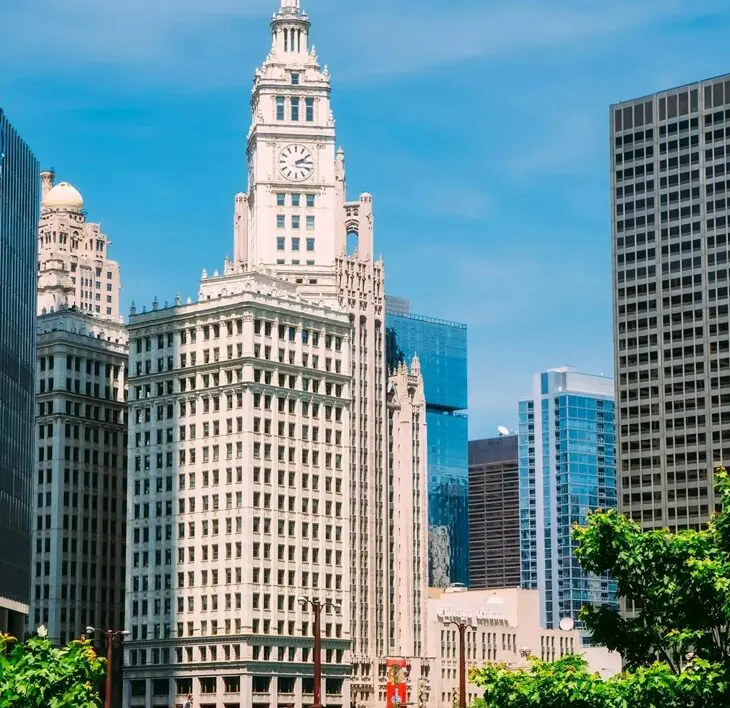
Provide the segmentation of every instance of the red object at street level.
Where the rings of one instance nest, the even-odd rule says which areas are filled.
[[[405,705],[407,700],[407,664],[406,659],[386,659],[387,680],[386,695],[386,708],[399,708],[399,706]]]

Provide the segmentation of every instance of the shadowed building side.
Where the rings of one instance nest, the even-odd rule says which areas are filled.
[[[33,449],[33,382],[35,347],[36,236],[39,192],[38,165],[30,149],[21,138],[0,108],[0,630],[22,636],[29,607],[30,589]]]

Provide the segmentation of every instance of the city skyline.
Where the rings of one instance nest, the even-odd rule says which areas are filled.
[[[413,53],[376,36],[372,26],[397,26],[378,2],[346,16],[359,32],[345,32],[331,2],[310,0],[305,9],[321,18],[320,49],[334,70],[340,137],[352,164],[350,180],[356,193],[362,186],[381,196],[376,210],[382,250],[389,263],[389,291],[411,296],[414,312],[465,322],[470,326],[471,436],[493,435],[496,424],[516,425],[515,399],[527,393],[520,383],[545,366],[572,364],[582,369],[611,374],[610,230],[606,160],[607,106],[616,100],[723,73],[729,60],[711,41],[730,21],[714,4],[677,2],[668,8],[647,2],[613,8],[609,23],[603,9],[579,12],[564,3],[544,22],[529,3],[475,9],[475,3],[459,2],[436,31],[424,30]],[[113,257],[126,264],[123,304],[173,300],[178,288],[193,296],[201,269],[220,265],[195,253],[195,245],[206,242],[210,254],[229,251],[229,199],[242,179],[241,130],[246,121],[250,68],[266,47],[256,29],[271,14],[270,2],[235,3],[222,0],[204,9],[178,5],[173,16],[164,3],[147,20],[144,33],[127,49],[110,41],[95,23],[111,12],[81,1],[48,13],[32,27],[41,39],[31,55],[10,39],[0,51],[12,54],[17,71],[0,78],[0,95],[46,167],[54,166],[87,197],[91,218],[114,236]],[[494,337],[507,342],[525,330],[541,342],[541,347],[509,346],[509,359],[489,348]],[[548,320],[556,308],[565,313],[580,337],[553,334]],[[19,38],[28,27],[23,8],[2,8],[0,18],[13,22]],[[117,26],[133,28],[137,5],[115,9]],[[631,48],[644,40],[654,48],[637,68]],[[414,100],[434,91],[439,91],[427,110],[411,111]],[[195,52],[179,55],[192,23],[196,29]],[[501,139],[506,131],[521,131],[528,137],[516,147]],[[529,197],[535,207],[517,223],[511,216]],[[419,3],[420,23],[434,18],[434,3]],[[531,11],[531,31],[517,34],[517,18]],[[474,99],[474,80],[490,81],[494,89]],[[428,291],[434,277],[443,279],[445,297]],[[63,30],[73,19],[91,42]],[[534,70],[548,61],[551,76],[537,78]],[[545,283],[543,272],[560,273],[560,282]],[[151,264],[164,259],[168,265],[161,277]],[[150,258],[139,257],[142,246],[149,247]],[[434,70],[429,55],[443,65]],[[446,131],[457,119],[461,129]]]

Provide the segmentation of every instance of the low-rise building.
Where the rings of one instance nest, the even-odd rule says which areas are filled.
[[[565,629],[544,629],[540,623],[540,600],[538,591],[513,588],[494,590],[469,590],[464,587],[454,587],[446,589],[430,589],[427,610],[427,629],[428,655],[434,659],[434,669],[431,679],[431,698],[429,705],[434,707],[451,706],[459,690],[459,636],[458,623],[468,623],[465,640],[466,668],[480,667],[489,662],[504,663],[517,669],[527,667],[530,655],[546,661],[553,661],[567,654],[583,655],[592,669],[606,678],[621,671],[621,659],[619,654],[597,647],[583,647],[580,634],[570,623],[564,623]],[[467,686],[467,700],[471,701],[483,694],[483,690],[470,682]]]

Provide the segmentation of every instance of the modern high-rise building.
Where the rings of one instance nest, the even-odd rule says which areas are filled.
[[[727,281],[728,239],[727,193],[730,157],[724,141],[730,132],[730,74],[612,105],[610,111],[614,324],[620,508],[645,528],[702,528],[716,509],[712,476],[713,466],[730,461],[730,358],[730,300]]]
[[[336,149],[329,76],[310,42],[310,21],[296,0],[283,0],[271,21],[271,47],[253,82],[251,127],[247,136],[248,190],[234,197],[234,255],[221,274],[203,272],[197,300],[130,314],[129,487],[127,542],[127,610],[132,636],[125,644],[125,706],[179,705],[190,692],[196,705],[208,708],[303,706],[313,691],[313,613],[308,602],[323,602],[323,703],[329,706],[375,706],[386,699],[385,659],[394,656],[408,659],[415,687],[428,678],[424,630],[427,572],[425,403],[418,358],[389,375],[385,357],[384,263],[373,256],[373,205],[369,193],[347,202],[344,151]]]
[[[126,385],[128,336],[119,313],[119,265],[108,258],[108,241],[97,224],[87,223],[82,196],[68,183],[53,184],[53,173],[41,174],[43,195],[38,240],[37,349],[36,392],[36,458],[31,626],[45,625],[53,641],[64,643],[82,634],[88,625],[115,629],[124,627],[124,573],[126,530],[127,453]]]
[[[470,588],[475,590],[516,587],[520,586],[520,528],[519,503],[518,435],[505,435],[500,437],[469,442],[469,528]]]
[[[402,361],[408,362],[416,355],[420,359],[426,395],[428,460],[429,574],[429,586],[445,587],[452,583],[469,584],[468,465],[467,371],[467,325],[411,314],[408,300],[387,296],[386,301],[386,342],[388,367],[392,370]]]
[[[8,631],[22,637],[29,608],[33,477],[33,389],[35,345],[36,236],[37,232],[39,191],[37,161],[29,148],[0,109],[0,631]]]
[[[606,576],[596,577],[584,572],[574,554],[573,523],[584,524],[589,511],[616,508],[615,428],[612,378],[579,373],[567,367],[549,370],[535,376],[532,397],[519,403],[519,451],[521,584],[525,589],[540,589],[542,601],[542,620],[546,628],[554,630],[565,617],[576,621],[581,607],[586,604],[617,605],[615,581]]]

